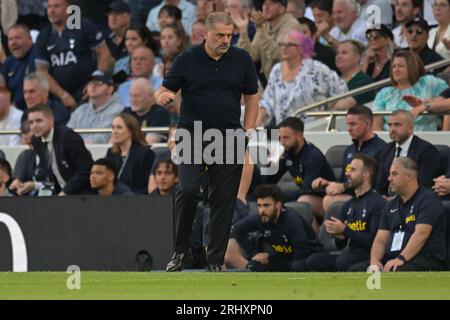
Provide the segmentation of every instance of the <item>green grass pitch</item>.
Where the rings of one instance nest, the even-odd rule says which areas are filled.
[[[143,273],[111,272],[81,272],[81,290],[68,290],[66,284],[69,274],[62,272],[31,272],[29,273],[0,273],[0,299],[165,299],[183,300],[200,299],[206,300],[213,299],[255,299],[268,300],[279,299],[283,300],[294,299],[450,299],[450,272],[432,273],[381,273],[381,290],[367,290],[366,281],[369,275],[364,273],[242,273],[227,272],[221,273],[192,272],[172,273],[157,272]]]

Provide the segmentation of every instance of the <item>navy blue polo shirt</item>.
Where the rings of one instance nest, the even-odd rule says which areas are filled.
[[[88,81],[91,74],[97,69],[96,58],[93,49],[99,47],[104,40],[102,32],[97,29],[91,21],[81,18],[81,29],[68,29],[66,26],[60,35],[51,25],[42,30],[39,35],[36,42],[36,63],[44,63],[49,65],[49,72],[62,88],[66,89],[78,102],[81,98],[82,89]]]
[[[179,126],[190,129],[194,128],[194,121],[202,121],[202,129],[216,128],[221,130],[241,128],[240,120],[241,110],[241,95],[252,95],[257,93],[258,88],[256,71],[250,55],[243,49],[232,47],[217,61],[210,57],[206,52],[202,44],[189,49],[178,55],[162,84],[166,88],[174,92],[181,90],[182,100]]]
[[[112,56],[116,61],[128,55],[128,53],[127,49],[125,45],[125,38],[123,38],[121,42],[122,43],[116,44],[115,39],[115,34],[116,33],[112,32],[106,37],[106,43],[109,49]]]
[[[135,117],[137,121],[138,121],[142,128],[153,127],[166,127],[170,126],[170,115],[166,108],[155,104],[151,108],[149,112],[144,115],[139,115],[135,112],[130,109],[132,108],[125,108],[124,113],[128,113]]]
[[[277,222],[263,223],[260,218],[259,214],[252,214],[236,222],[232,227],[230,237],[236,239],[250,260],[258,252],[265,252],[269,253],[269,263],[279,266],[289,266],[284,268],[289,270],[291,261],[304,259],[313,253],[324,252],[323,246],[318,239],[311,226],[308,222],[293,209],[289,208],[282,208]],[[259,246],[255,247],[249,246],[245,238],[251,232],[256,232],[259,239]]]
[[[343,248],[348,244],[350,252],[369,255],[371,247],[379,226],[381,213],[388,202],[373,189],[358,197],[354,196],[343,205],[339,219],[343,222],[348,221],[344,231],[345,240],[334,239],[338,248]]]
[[[435,192],[429,190],[423,187],[419,187],[415,194],[409,200],[404,203],[398,196],[388,203],[381,216],[379,229],[388,230],[391,234],[385,257],[390,258],[396,258],[406,246],[413,233],[414,233],[416,224],[427,224],[433,227],[431,234],[421,251],[420,250],[419,255],[431,255],[435,258],[440,260],[445,261],[447,255],[445,234],[446,230],[446,223],[442,204],[440,199]],[[390,251],[394,234],[401,229],[405,233],[401,249],[402,250],[394,252]]]
[[[358,153],[362,153],[375,159],[379,165],[380,162],[383,148],[388,144],[384,140],[380,138],[375,134],[373,138],[363,142],[360,147],[357,140],[353,140],[353,143],[346,148],[343,155],[343,167],[340,178],[340,182],[345,183],[347,182],[347,178],[345,174],[349,168],[349,166],[353,158],[354,154]],[[374,176],[376,177],[376,173]]]
[[[265,176],[266,183],[277,183],[287,171],[291,174],[295,183],[301,190],[301,192],[312,192],[311,183],[317,178],[322,177],[330,181],[334,181],[335,179],[334,172],[321,151],[315,146],[305,140],[305,143],[301,150],[296,154],[288,152],[285,152],[280,159],[278,172],[274,175],[270,176]]]
[[[23,83],[25,76],[31,73],[36,71],[35,58],[36,60],[36,49],[34,45],[33,45],[26,55],[20,59],[15,58],[13,55],[9,55],[2,67],[1,72],[5,80],[7,87],[11,90],[12,94],[12,99],[16,107],[24,111],[27,107],[24,99],[23,88]]]

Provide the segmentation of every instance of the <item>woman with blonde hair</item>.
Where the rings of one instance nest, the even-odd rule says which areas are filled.
[[[131,115],[122,113],[113,119],[112,128],[112,135],[111,137],[112,147],[108,149],[106,157],[114,161],[119,169],[118,180],[128,186],[135,194],[147,194],[147,189],[148,181],[155,156],[154,152],[150,149],[145,140],[144,135],[137,120]]]

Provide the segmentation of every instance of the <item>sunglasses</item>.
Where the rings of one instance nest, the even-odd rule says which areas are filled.
[[[410,35],[411,34],[415,33],[416,35],[420,35],[424,33],[425,31],[424,29],[418,28],[419,29],[408,28],[407,31]]]
[[[278,42],[278,46],[281,48],[286,47],[286,48],[295,47],[299,47],[299,45],[294,43],[284,43],[280,42],[279,44]]]
[[[376,40],[382,37],[382,35],[378,33],[370,33],[366,35],[366,39],[369,41],[372,40]]]

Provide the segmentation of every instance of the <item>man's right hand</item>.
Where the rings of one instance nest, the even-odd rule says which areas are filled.
[[[313,190],[321,189],[327,187],[330,183],[329,181],[323,178],[319,177],[319,178],[314,179],[311,185]]]
[[[12,190],[17,190],[23,186],[23,182],[19,181],[21,180],[16,179],[10,184],[9,188]]]
[[[378,271],[383,271],[384,267],[382,263],[380,261],[376,260],[372,260],[370,261],[370,265],[366,271],[374,273]]]
[[[29,182],[24,182],[21,187],[17,189],[17,193],[19,196],[28,194],[30,192],[34,190],[34,182],[32,181],[27,181]]]
[[[175,94],[171,92],[167,92],[167,91],[162,93],[157,97],[156,102],[156,103],[162,106],[167,104],[175,99]]]

